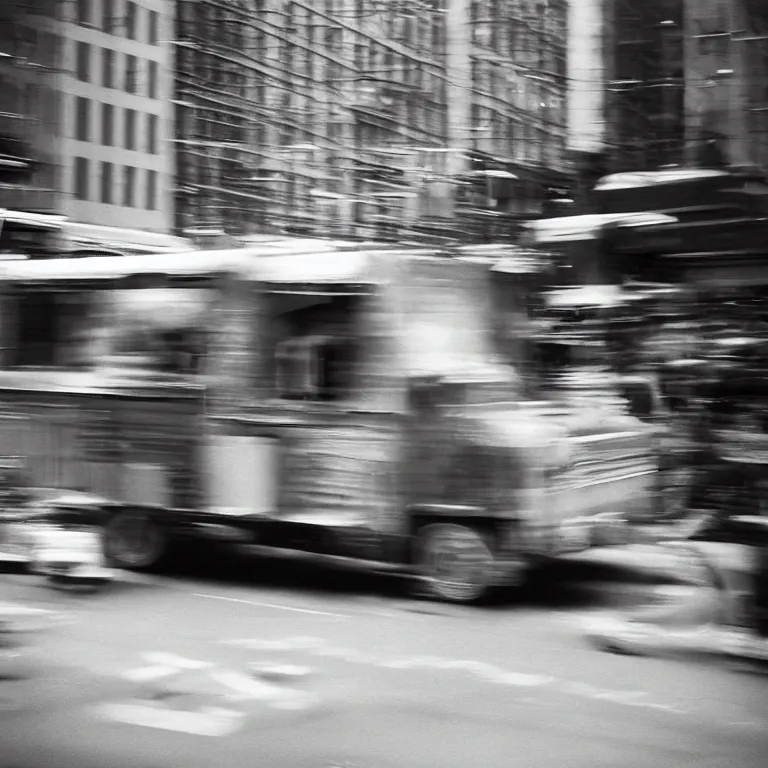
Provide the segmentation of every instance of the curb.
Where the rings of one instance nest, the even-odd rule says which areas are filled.
[[[666,604],[679,598],[683,595],[699,590],[700,587],[676,583],[629,583],[597,581],[576,586],[578,593],[588,599],[589,603],[599,608],[608,608],[624,610]]]
[[[23,556],[0,552],[0,574],[23,574],[28,572],[29,559]]]

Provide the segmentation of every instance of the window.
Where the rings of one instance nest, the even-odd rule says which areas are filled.
[[[155,61],[148,61],[147,80],[147,96],[152,99],[158,98],[158,63]]]
[[[124,145],[125,149],[132,150],[136,150],[136,112],[131,109],[124,109]]]
[[[126,55],[124,90],[129,93],[134,94],[137,92],[138,71],[138,58],[132,55]]]
[[[127,38],[131,40],[137,40],[137,7],[135,3],[130,0],[126,1],[125,24],[125,33]]]
[[[102,86],[106,88],[115,88],[115,62],[116,52],[110,49],[102,49]]]
[[[274,351],[274,371],[277,394],[284,399],[319,400],[343,400],[352,393],[358,351],[355,344],[348,337],[348,326],[352,317],[359,311],[358,306],[359,299],[351,297],[333,299],[328,303],[282,314],[278,341]]]
[[[103,9],[102,20],[102,30],[110,35],[114,32],[116,25],[116,21],[115,4],[114,0],[102,0]]]
[[[90,132],[90,101],[86,98],[80,97],[76,97],[76,116],[75,136],[76,140],[85,142],[90,141],[91,137]]]
[[[157,206],[157,172],[153,170],[147,170],[146,175],[146,189],[145,206],[147,210],[155,210]]]
[[[78,80],[85,82],[90,82],[90,60],[91,52],[89,43],[78,42],[76,52],[76,76]]]
[[[123,169],[123,205],[127,207],[135,207],[135,168],[131,166],[125,166]]]
[[[158,45],[159,39],[159,14],[155,11],[150,10],[148,13],[148,43],[151,45]]]
[[[101,138],[102,145],[107,146],[114,146],[114,108],[112,104],[104,103],[102,107]]]
[[[90,0],[77,0],[77,24],[83,26],[90,26],[92,23],[92,6]]]
[[[158,116],[154,114],[147,114],[147,152],[154,154],[158,154]]]
[[[83,200],[87,200],[89,196],[89,163],[86,158],[76,157],[74,161],[74,169],[73,192],[76,199]]]
[[[207,335],[205,323],[213,297],[209,289],[176,288],[153,288],[110,291],[107,298],[106,311],[113,319],[112,324],[113,332],[110,345],[112,353],[124,358],[126,366],[160,370],[174,374],[191,375],[202,373],[207,351]],[[183,309],[177,320],[162,317],[162,308],[170,303]]]
[[[714,55],[723,56],[727,55],[730,41],[730,35],[726,33],[705,33],[706,36],[698,37],[698,43],[699,53],[703,55]]]
[[[109,162],[101,162],[101,203],[111,204],[113,201],[113,197],[112,193],[113,189],[113,165]]]

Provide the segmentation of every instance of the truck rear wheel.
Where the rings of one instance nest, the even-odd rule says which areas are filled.
[[[165,532],[147,513],[138,511],[126,511],[115,514],[105,527],[103,540],[105,556],[115,565],[122,568],[136,570],[145,570],[159,564],[167,552],[168,544]]]
[[[419,528],[417,532],[416,551],[416,563],[417,573],[421,578],[421,590],[431,597],[445,602],[460,603],[473,603],[484,597],[494,585],[496,559],[484,533],[464,524],[429,523]]]

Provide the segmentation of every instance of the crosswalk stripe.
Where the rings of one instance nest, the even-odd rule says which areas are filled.
[[[186,658],[172,653],[162,652],[144,652],[142,657],[156,665],[167,666],[177,669],[192,670],[200,670],[209,668],[213,665],[209,662]]]
[[[251,678],[237,673],[224,670],[214,670],[208,673],[211,678],[228,688],[241,694],[243,698],[254,700],[266,700],[283,698],[286,694],[286,689],[273,684]]]
[[[244,713],[220,708],[206,708],[197,712],[166,710],[148,704],[114,703],[99,706],[97,711],[101,718],[123,724],[180,732],[199,736],[222,737],[230,735],[241,727],[245,718]]]
[[[139,683],[142,682],[147,682],[160,679],[174,675],[180,671],[177,667],[163,666],[148,667],[130,670],[122,675],[127,681]]]

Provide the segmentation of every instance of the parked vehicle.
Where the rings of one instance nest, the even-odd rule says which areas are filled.
[[[90,589],[96,589],[112,581],[114,573],[105,562],[100,532],[103,521],[103,499],[80,493],[60,492],[30,487],[18,457],[3,457],[0,461],[0,549],[6,557],[10,555],[26,572],[43,577],[53,585]]]
[[[647,428],[629,415],[539,400],[525,393],[518,371],[529,363],[500,353],[490,299],[491,269],[481,260],[435,252],[298,240],[276,242],[232,251],[11,263],[6,266],[2,302],[6,314],[0,375],[0,446],[16,445],[36,486],[81,490],[103,497],[105,551],[111,563],[130,568],[152,568],[183,538],[360,560],[408,570],[429,595],[452,601],[475,601],[497,585],[517,583],[536,559],[584,549],[653,504],[656,465]]]
[[[659,547],[673,551],[675,565],[666,576],[675,587],[667,585],[650,587],[646,603],[618,615],[607,615],[588,622],[586,633],[590,641],[602,650],[615,653],[652,656],[681,651],[721,655],[765,663],[768,659],[768,519],[753,515],[705,515],[687,525],[686,529],[659,543]]]

